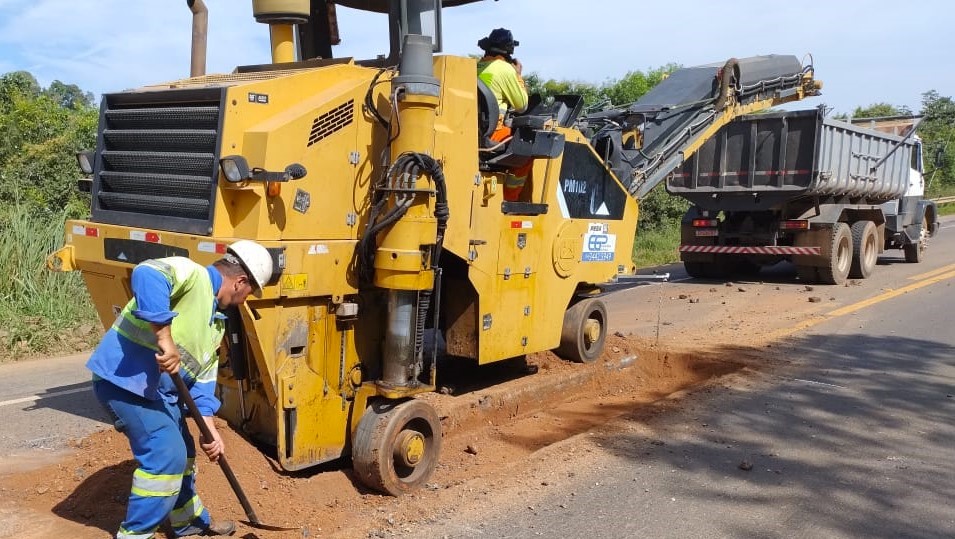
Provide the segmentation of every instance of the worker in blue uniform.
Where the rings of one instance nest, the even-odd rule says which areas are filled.
[[[223,536],[233,535],[236,526],[230,521],[214,523],[195,490],[194,462],[195,446],[185,422],[185,413],[170,374],[179,372],[215,439],[203,441],[202,450],[213,463],[226,451],[212,419],[220,404],[214,393],[218,368],[218,351],[224,332],[224,309],[242,304],[248,296],[266,284],[272,275],[272,257],[264,247],[247,239],[230,244],[223,258],[206,267],[181,256],[143,261],[132,270],[131,281],[132,297],[85,365],[93,372],[93,392],[113,418],[116,428],[126,435],[138,467],[134,472],[126,516],[116,535],[116,539],[149,539],[167,518],[176,537]]]

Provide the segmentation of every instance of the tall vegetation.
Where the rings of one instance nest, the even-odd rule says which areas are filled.
[[[88,215],[89,200],[74,189],[79,172],[73,159],[76,151],[94,147],[98,114],[91,94],[72,84],[55,81],[43,88],[29,72],[19,71],[0,75],[0,191],[0,276],[0,354],[0,359],[80,347],[97,335],[95,314],[79,275],[54,273],[44,270],[45,256],[61,245],[64,219]],[[616,107],[634,102],[680,66],[673,63],[643,71],[632,71],[619,79],[610,79],[600,84],[548,79],[532,72],[526,78],[530,90],[545,97],[561,94],[582,94],[589,109]],[[932,90],[923,94],[921,113],[926,118],[918,131],[924,142],[926,168],[934,192],[955,193],[955,101]],[[635,260],[642,265],[676,261],[680,219],[689,204],[659,187],[641,201]],[[909,109],[884,103],[855,108],[852,117],[894,116],[912,113]]]
[[[39,352],[54,352],[84,347],[96,327],[95,316],[79,274],[49,273],[44,267],[45,256],[62,245],[64,220],[68,217],[85,216],[88,212],[88,202],[75,188],[79,173],[74,156],[74,152],[94,146],[97,114],[92,105],[93,96],[75,86],[56,81],[43,89],[28,72],[18,71],[0,76],[0,130],[4,135],[0,140],[0,276],[0,360],[20,357]]]

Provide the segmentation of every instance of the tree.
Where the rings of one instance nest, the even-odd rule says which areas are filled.
[[[85,199],[81,198],[75,188],[79,173],[75,160],[75,152],[94,147],[98,112],[91,105],[92,95],[81,91],[77,86],[56,81],[47,88],[41,88],[31,73],[21,71],[4,74],[0,79],[0,132],[5,133],[0,139],[0,207],[25,206],[36,215],[52,215],[70,207],[76,213],[84,212]]]
[[[43,94],[48,96],[62,107],[70,109],[78,109],[92,106],[94,98],[93,94],[89,92],[83,92],[76,84],[67,84],[55,79],[47,89],[43,90]]]
[[[37,97],[41,93],[41,88],[34,76],[26,71],[17,71],[4,74],[0,79],[0,112],[7,110],[12,104],[13,100],[17,97],[21,97],[29,99]]]
[[[955,185],[955,150],[955,104],[951,97],[944,97],[934,90],[930,90],[922,95],[922,114],[924,118],[918,130],[923,142],[926,169],[926,173],[931,180],[932,184]]]
[[[912,114],[911,110],[907,107],[903,105],[898,107],[887,103],[882,102],[873,104],[866,107],[856,107],[851,116],[853,118],[873,118],[897,116],[910,115]]]
[[[615,80],[611,79],[599,85],[590,84],[585,82],[548,79],[544,80],[535,72],[524,77],[530,94],[537,93],[545,100],[556,95],[567,94],[581,95],[584,99],[585,106],[589,109],[624,105],[636,101],[672,72],[680,67],[676,64],[671,63],[661,67],[649,69],[645,72],[639,70],[628,72],[623,78]]]
[[[664,79],[671,73],[680,67],[678,64],[671,63],[661,67],[649,69],[645,72],[635,71],[628,72],[624,77],[605,86],[605,93],[613,105],[622,105],[636,101]]]

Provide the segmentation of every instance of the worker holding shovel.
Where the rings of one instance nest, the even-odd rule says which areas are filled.
[[[114,419],[117,429],[126,435],[139,467],[135,470],[125,519],[116,535],[116,539],[149,539],[167,517],[176,537],[232,536],[236,525],[230,521],[214,523],[195,491],[194,466],[195,445],[186,425],[182,402],[194,402],[212,439],[203,438],[201,448],[211,461],[224,460],[224,445],[211,419],[220,404],[214,393],[218,367],[217,349],[224,334],[224,316],[220,311],[242,304],[250,294],[260,289],[272,276],[272,259],[267,250],[256,242],[241,240],[230,245],[224,257],[206,268],[182,256],[148,260],[134,267],[131,279],[132,297],[86,364],[93,373],[93,392]],[[188,395],[180,395],[177,386],[188,390]]]

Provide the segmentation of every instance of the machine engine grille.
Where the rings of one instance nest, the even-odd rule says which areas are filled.
[[[320,115],[314,120],[307,145],[310,146],[338,131],[352,123],[354,114],[354,100],[350,100]]]
[[[147,228],[205,235],[211,232],[218,172],[218,155],[222,94],[222,89],[204,89],[112,94],[104,96],[101,112],[100,128],[94,174],[92,217],[94,221]]]

